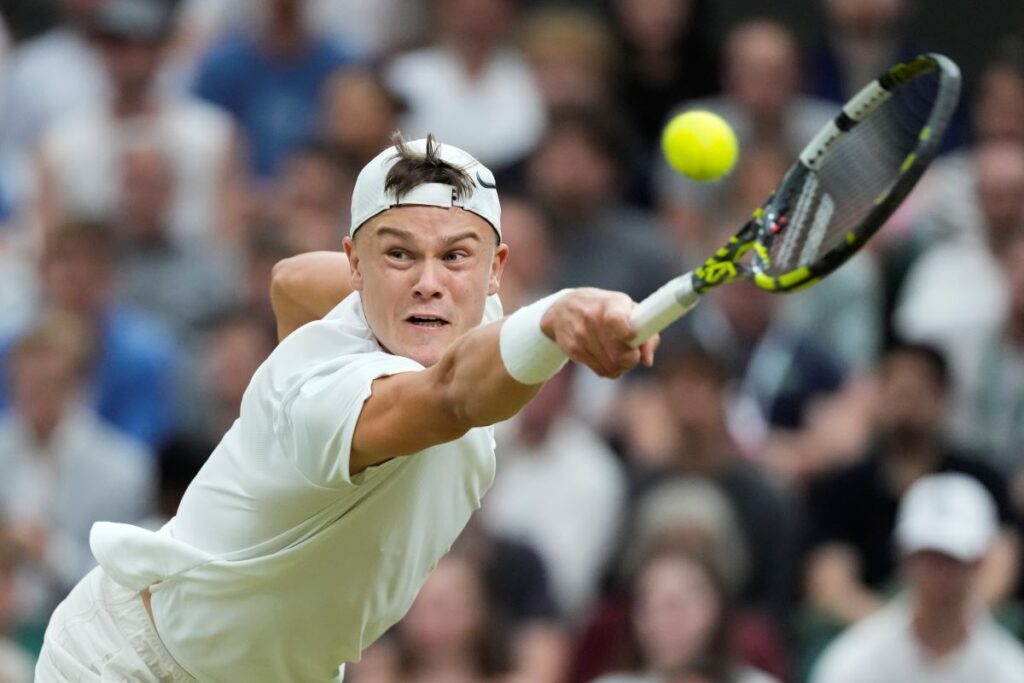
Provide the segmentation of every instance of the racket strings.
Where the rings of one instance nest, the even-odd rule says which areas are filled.
[[[918,147],[922,130],[929,120],[936,101],[940,81],[937,71],[917,78],[895,91],[892,97],[840,138],[826,155],[817,171],[812,171],[801,186],[791,189],[789,223],[784,233],[770,244],[771,271],[782,273],[815,263],[825,254],[851,239],[857,239],[856,230],[865,220],[878,201],[887,194],[900,176],[906,157]]]

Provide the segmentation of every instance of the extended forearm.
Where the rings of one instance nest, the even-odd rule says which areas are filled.
[[[500,330],[505,321],[500,321],[473,330],[460,338],[450,347],[432,372],[436,372],[439,383],[443,388],[443,395],[452,413],[459,422],[469,427],[490,425],[512,417],[538,392],[541,384],[524,384],[512,378],[503,362],[500,350]]]

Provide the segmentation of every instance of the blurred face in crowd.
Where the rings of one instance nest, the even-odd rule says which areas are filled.
[[[316,153],[303,152],[293,156],[286,165],[281,182],[281,193],[278,222],[282,225],[283,237],[290,247],[297,252],[324,250],[338,251],[341,247],[343,218],[347,216],[354,182],[354,178],[335,161]]]
[[[658,54],[672,51],[680,42],[686,33],[694,10],[694,0],[617,0],[615,4],[616,17],[627,40],[634,48],[642,52]]]
[[[842,31],[862,35],[875,35],[886,32],[899,21],[905,10],[905,0],[826,0],[825,5],[829,17],[834,25]]]
[[[54,238],[53,243],[45,248],[41,266],[42,282],[49,302],[56,308],[73,312],[91,318],[101,313],[109,301],[112,283],[112,269],[111,256],[104,245],[91,244],[86,236],[77,235],[68,239]]]
[[[169,160],[162,150],[155,147],[131,149],[122,156],[121,173],[120,219],[117,226],[126,237],[142,242],[154,242],[162,240],[166,233],[168,213],[173,195],[174,185],[173,172]]]
[[[974,589],[974,581],[980,562],[967,563],[942,553],[931,551],[922,551],[909,555],[904,561],[904,571],[917,599],[931,607],[957,609],[968,603]]]
[[[438,0],[439,18],[443,33],[458,45],[473,49],[490,49],[500,43],[511,29],[515,15],[514,0]]]
[[[568,106],[604,106],[612,100],[614,63],[617,57],[614,40],[605,26],[589,13],[563,10],[541,13],[529,21],[524,31],[523,48],[529,60],[541,94],[549,108]]]
[[[212,381],[212,391],[221,405],[236,410],[240,409],[242,397],[254,373],[273,350],[275,341],[262,320],[255,318],[237,318],[229,321],[217,327],[212,336],[209,352],[210,374]]]
[[[573,215],[584,215],[607,203],[614,191],[617,174],[612,161],[594,145],[583,131],[570,125],[565,125],[550,132],[544,144],[539,147],[529,163],[529,184],[534,195],[555,212]]]
[[[417,659],[431,661],[460,661],[471,655],[485,628],[487,616],[486,598],[481,578],[473,565],[457,557],[449,556],[442,559],[427,580],[399,627],[404,642]]]
[[[935,371],[928,361],[913,353],[899,351],[890,354],[882,361],[880,376],[880,391],[877,420],[881,436],[886,443],[896,448],[919,448],[931,445],[940,434],[946,403],[946,394],[935,375]]]
[[[427,206],[405,206],[390,209],[371,219],[357,231],[355,239],[345,238],[345,249],[350,261],[353,287],[360,292],[366,317],[379,342],[391,353],[411,358],[426,366],[436,363],[454,339],[481,323],[487,295],[497,294],[508,248],[505,244],[496,246],[495,232],[483,218],[464,209]]]
[[[725,411],[724,386],[721,379],[716,376],[713,369],[701,367],[696,359],[687,358],[665,379],[664,396],[669,410],[685,442],[689,438],[699,438],[717,430],[725,423]]]
[[[564,414],[571,397],[571,370],[565,368],[550,380],[545,383],[533,400],[524,407],[517,417],[520,438],[528,444],[536,444],[540,442],[546,437],[553,422]]]
[[[331,77],[325,89],[324,110],[324,136],[358,159],[362,163],[369,162],[380,150],[389,146],[391,134],[398,128],[399,107],[397,102],[384,88],[383,84],[368,72],[350,68]]]
[[[57,347],[37,347],[17,351],[9,363],[9,377],[12,404],[19,415],[32,430],[37,438],[47,438],[57,426],[78,389],[79,369],[75,358]]]
[[[777,123],[796,94],[799,83],[799,56],[794,38],[783,26],[768,21],[759,21],[742,25],[731,32],[726,43],[725,91],[754,117],[755,122],[766,121]]]
[[[643,569],[637,581],[633,619],[637,640],[647,666],[655,671],[668,672],[681,668],[707,652],[712,646],[712,642],[723,618],[722,609],[713,583],[700,566],[684,557],[667,556],[654,560]]]
[[[778,301],[777,296],[746,281],[738,281],[726,287],[719,287],[709,294],[723,313],[742,347],[747,350],[752,350],[771,326]]]
[[[1012,141],[1024,143],[1024,73],[1005,65],[995,65],[985,70],[981,76],[979,91],[975,103],[973,115],[975,129],[979,140]]]
[[[507,313],[521,305],[528,302],[523,298],[533,293],[544,290],[553,266],[550,241],[546,220],[537,207],[526,201],[515,199],[502,200],[502,217],[503,239],[516,257],[508,262],[503,274],[501,297]]]
[[[1024,219],[1024,144],[1015,142],[987,143],[975,155],[976,190],[980,208],[985,219],[988,236],[993,247],[999,249],[1021,229],[1021,224]]]
[[[117,93],[122,97],[141,97],[147,94],[161,62],[164,47],[161,41],[146,39],[139,39],[123,36],[101,35],[96,39],[104,65]]]

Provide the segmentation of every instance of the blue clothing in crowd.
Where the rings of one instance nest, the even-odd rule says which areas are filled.
[[[313,39],[302,53],[281,58],[267,54],[254,37],[242,34],[233,34],[212,49],[199,68],[195,89],[199,96],[225,109],[237,119],[247,136],[252,171],[259,178],[272,178],[289,153],[312,137],[316,128],[321,86],[333,71],[352,62],[352,57],[329,41]]]
[[[154,447],[159,447],[174,427],[176,404],[174,377],[179,364],[172,334],[144,315],[125,309],[113,309],[105,316],[98,341],[97,356],[94,360],[89,387],[93,406],[102,418],[128,434]],[[0,373],[0,412],[5,411],[9,401],[6,373]],[[0,347],[0,367],[5,366],[7,355],[16,340],[10,339]]]

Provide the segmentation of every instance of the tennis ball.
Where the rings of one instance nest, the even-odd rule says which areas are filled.
[[[717,115],[706,111],[689,111],[673,117],[663,131],[661,140],[663,152],[669,164],[679,172],[695,180],[702,181],[716,180],[731,170],[737,160],[738,146],[736,136],[727,122]]]

